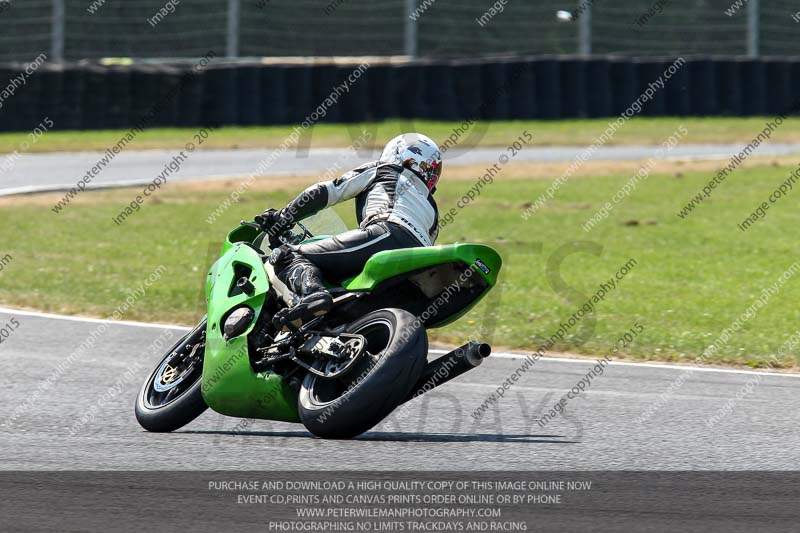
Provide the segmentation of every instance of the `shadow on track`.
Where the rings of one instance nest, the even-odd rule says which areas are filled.
[[[547,440],[551,439],[565,439],[566,435],[529,435],[507,434],[432,434],[389,432],[369,432],[351,440],[364,441],[395,442],[457,443],[482,442],[517,443],[524,444],[538,443],[547,444],[576,444],[582,442],[571,440]],[[189,430],[174,432],[185,434],[200,434],[261,437],[276,437],[314,439],[312,435],[305,431],[275,431],[271,432],[259,431],[236,431]]]

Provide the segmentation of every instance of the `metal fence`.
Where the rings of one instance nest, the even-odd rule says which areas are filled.
[[[52,61],[94,60],[107,57],[144,58],[199,57],[210,49],[232,57],[396,55],[428,57],[504,54],[574,54],[669,55],[680,54],[751,55],[800,55],[800,5],[794,0],[579,0],[123,0],[0,0],[0,61],[28,61],[45,51]]]

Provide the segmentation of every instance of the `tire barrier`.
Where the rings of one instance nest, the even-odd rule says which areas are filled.
[[[784,60],[774,60],[764,62],[765,73],[764,71],[766,96],[766,112],[771,115],[775,115],[782,112],[786,109],[792,107],[796,91],[793,91],[792,81],[793,67],[792,61]]]
[[[586,67],[586,90],[587,116],[591,118],[604,117],[612,116],[612,105],[613,105],[610,62],[603,60],[588,60]]]
[[[100,68],[108,96],[105,109],[98,109],[103,128],[112,129],[118,129],[129,128],[132,121],[137,118],[131,115],[131,73],[130,69],[119,67]],[[87,94],[85,98],[88,107],[94,106],[93,101],[93,95]]]
[[[627,110],[631,104],[639,96],[634,62],[620,59],[611,61],[609,67],[610,72],[609,83],[609,88],[611,95],[611,116],[618,116]]]
[[[745,116],[761,115],[766,113],[767,106],[766,103],[766,62],[757,60],[746,60],[742,62],[742,78],[748,81],[743,86],[743,107],[742,114]]]
[[[560,62],[559,66],[560,76],[560,100],[561,118],[579,118],[588,116],[587,85],[587,61],[580,59],[569,59]]]
[[[517,119],[533,119],[536,117],[537,107],[536,93],[534,83],[534,75],[532,63],[528,61],[511,61],[508,66],[508,72],[509,100],[511,103],[511,107],[509,115]]]
[[[538,56],[488,59],[422,60],[414,62],[373,64],[348,84],[357,64],[325,63],[278,64],[242,61],[227,63],[221,59],[200,72],[184,64],[99,65],[95,64],[43,65],[22,82],[15,82],[26,69],[22,64],[0,64],[0,131],[29,131],[46,116],[54,120],[54,129],[122,129],[137,126],[148,127],[251,126],[323,122],[349,123],[397,118],[462,121],[466,119],[505,120],[613,117],[627,111],[642,94],[649,93],[639,112],[643,116],[748,116],[798,113],[796,87],[800,86],[800,60],[792,58],[691,57],[678,67],[664,83],[656,83],[674,63],[675,58],[626,58],[617,56],[582,58],[571,56]],[[330,105],[334,87],[346,87]]]
[[[290,122],[287,101],[287,92],[292,92],[287,90],[287,75],[288,69],[283,67],[275,67],[271,68],[260,68],[260,94],[261,108],[260,124],[284,124]]]
[[[563,117],[561,104],[562,98],[560,68],[560,62],[554,59],[540,59],[533,60],[534,80],[533,86],[537,96],[537,109],[536,118],[543,119],[557,119]],[[567,64],[567,60],[563,63]]]
[[[482,88],[482,74],[481,65],[474,62],[463,61],[452,64],[453,69],[451,73],[453,77],[451,85],[454,91],[453,98],[457,114],[466,119],[476,119],[481,117],[481,108],[485,106],[484,101],[484,96]]]

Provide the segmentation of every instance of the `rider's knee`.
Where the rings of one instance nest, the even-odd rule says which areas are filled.
[[[284,245],[273,250],[268,260],[269,262],[274,268],[277,273],[288,268],[292,263],[295,258],[295,252],[291,250],[288,246]]]

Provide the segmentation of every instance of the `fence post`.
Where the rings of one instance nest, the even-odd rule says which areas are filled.
[[[747,52],[749,57],[759,57],[760,39],[760,4],[759,0],[749,0],[748,7],[747,40]]]
[[[240,0],[228,0],[227,40],[226,41],[226,55],[230,58],[235,58],[239,56],[240,15]]]
[[[64,46],[65,34],[64,30],[65,24],[65,0],[53,0],[53,5],[51,27],[51,39],[50,60],[56,62],[61,62],[64,58]]]
[[[593,2],[586,2],[584,13],[579,14],[578,43],[579,54],[586,56],[591,55],[592,51],[592,6]]]
[[[415,0],[405,0],[405,4],[404,45],[404,54],[411,57],[417,57],[417,22],[414,17],[412,17],[416,9]]]

